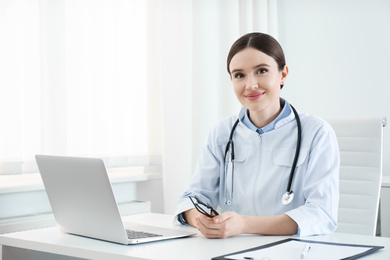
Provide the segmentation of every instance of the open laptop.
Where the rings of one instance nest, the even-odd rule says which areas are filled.
[[[37,155],[35,156],[42,179],[54,214],[55,219],[60,229],[65,232],[82,236],[124,244],[136,244],[141,243],[195,235],[195,233],[180,230],[159,228],[159,227],[141,225],[126,222],[126,228],[122,221],[105,166],[102,160],[97,158],[85,158],[43,155]]]

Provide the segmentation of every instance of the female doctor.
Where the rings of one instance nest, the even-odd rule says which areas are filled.
[[[288,72],[283,51],[278,42],[269,35],[260,33],[250,33],[239,38],[231,47],[227,60],[227,69],[232,81],[235,94],[243,107],[238,114],[220,121],[210,132],[204,146],[189,188],[179,198],[176,220],[183,224],[189,224],[199,229],[206,238],[223,238],[243,234],[280,235],[293,235],[304,236],[334,232],[337,226],[339,191],[339,151],[335,133],[326,121],[306,113],[296,113],[295,109],[285,100],[280,97],[280,92],[286,81]],[[220,214],[211,213],[211,217],[203,215],[194,208],[195,196],[201,201],[217,210]],[[198,203],[205,211],[209,210]]]

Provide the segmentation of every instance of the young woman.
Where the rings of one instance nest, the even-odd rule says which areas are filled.
[[[303,236],[330,233],[336,229],[339,197],[339,151],[336,137],[330,125],[323,120],[306,113],[299,113],[285,100],[279,97],[288,75],[288,70],[282,48],[274,38],[266,34],[258,33],[250,33],[239,38],[232,46],[227,59],[227,69],[232,81],[235,94],[243,107],[239,113],[221,121],[210,131],[190,186],[179,198],[177,213],[177,220],[183,224],[189,224],[197,228],[208,238],[223,238],[245,233],[268,235],[296,235]],[[196,202],[195,196],[201,201],[220,211],[219,216],[212,212],[211,217],[201,214],[194,206]],[[199,204],[205,211],[209,210]]]

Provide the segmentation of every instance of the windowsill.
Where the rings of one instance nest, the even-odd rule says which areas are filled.
[[[40,175],[39,173],[29,173],[31,174],[15,175],[0,175],[0,194],[35,191],[40,191],[45,189]],[[161,172],[149,172],[145,173],[145,167],[141,166],[134,167],[114,168],[108,169],[108,173],[111,183],[118,183],[133,182],[146,181],[154,179],[161,179],[162,177]]]
[[[42,213],[34,215],[22,216],[18,216],[10,218],[0,219],[0,234],[2,234],[20,231],[40,228],[51,227],[56,225],[55,219],[53,213],[49,212],[47,213]],[[151,203],[148,201],[130,201],[130,202],[118,204],[118,208],[122,217],[131,215],[147,213],[151,213]],[[0,253],[0,260],[1,258],[1,251]]]

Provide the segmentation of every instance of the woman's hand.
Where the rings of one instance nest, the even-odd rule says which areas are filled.
[[[194,208],[187,210],[184,214],[185,221],[190,225],[196,228],[198,228],[196,219],[203,215],[200,213]]]
[[[245,227],[245,222],[242,217],[242,216],[234,212],[225,212],[221,214],[212,218],[207,217],[203,215],[199,215],[196,219],[196,226],[205,237],[210,238],[225,238],[235,236],[244,233]]]
[[[234,212],[225,212],[212,218],[207,217],[201,214],[195,209],[189,209],[185,214],[186,221],[191,225],[195,227],[207,238],[225,238],[235,236],[241,234],[277,235],[292,235],[298,233],[298,226],[296,222],[287,215],[283,214],[274,216],[248,216],[240,215]]]

